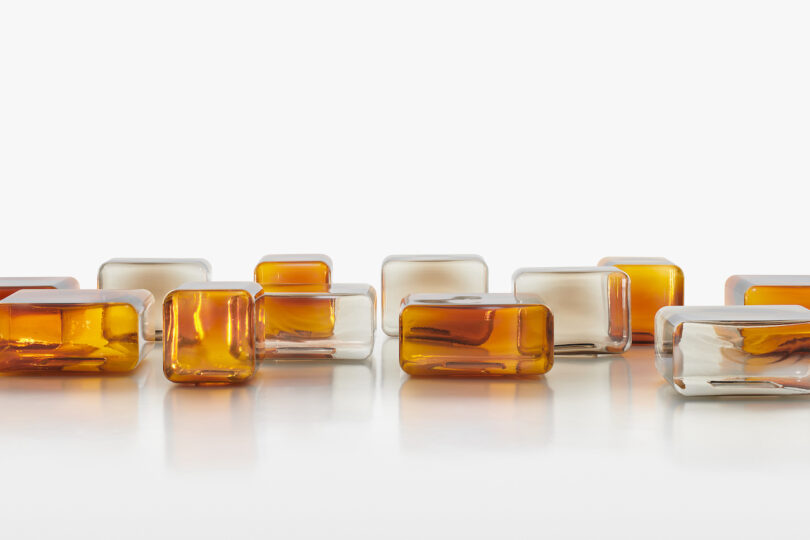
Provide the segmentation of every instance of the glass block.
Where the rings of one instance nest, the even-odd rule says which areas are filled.
[[[154,300],[152,294],[145,290],[110,291],[65,289],[51,290],[22,289],[0,301],[0,372],[123,372],[132,370],[138,365],[145,339],[143,330],[145,313]]]
[[[252,282],[193,282],[184,284],[167,295],[163,305],[164,321],[164,373],[170,381],[181,383],[231,383],[244,381],[254,375],[258,350],[256,337],[263,335],[263,329],[255,316],[255,303],[262,293],[262,287]]]
[[[400,316],[400,364],[404,372],[413,375],[458,375],[467,376],[534,375],[546,373],[553,365],[553,322],[550,310],[539,302],[537,297],[523,295],[499,294],[465,295],[413,294],[405,298]]]
[[[662,307],[684,305],[684,275],[679,267],[665,258],[645,257],[606,257],[599,262],[598,266],[612,266],[618,268],[629,275],[631,286],[631,323],[633,343],[652,343],[654,339],[654,322],[657,311]]]
[[[629,276],[615,267],[564,267],[560,268],[525,268],[517,270],[513,276],[515,294],[535,294],[554,314],[554,351],[559,354],[583,354],[620,353],[626,350],[631,344]]]
[[[275,286],[272,291],[265,290],[258,303],[258,316],[264,329],[264,358],[310,358],[360,360],[367,358],[372,352],[376,327],[376,291],[368,284],[334,284],[320,292],[302,291],[295,286]],[[326,318],[313,317],[313,310],[318,302],[332,308],[329,331],[325,327]]]
[[[69,277],[2,277],[0,280],[0,301],[17,291],[23,289],[79,289],[79,283],[75,278]]]
[[[402,299],[413,293],[477,294],[488,293],[488,268],[482,257],[475,255],[395,255],[385,258],[382,267],[382,326],[385,333],[391,336],[398,336],[399,316]]]
[[[191,258],[187,259],[175,258],[113,258],[102,264],[98,272],[98,289],[147,289],[154,295],[156,301],[146,312],[146,339],[157,340],[162,339],[162,306],[165,296],[172,290],[188,282],[210,281],[211,265],[204,259]]]
[[[725,305],[799,305],[810,308],[810,275],[735,275],[727,279],[725,287]]]
[[[800,306],[734,306],[700,307],[663,307],[656,316],[656,366],[660,374],[681,394],[690,396],[752,394],[795,394],[810,393],[810,310]]]
[[[254,271],[255,281],[263,286],[298,284],[331,284],[332,261],[328,256],[321,254],[289,254],[287,255],[267,255],[260,260]]]

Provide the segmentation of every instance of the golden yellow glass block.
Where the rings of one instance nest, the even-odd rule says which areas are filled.
[[[810,275],[733,275],[726,281],[725,292],[725,304],[730,305],[799,305],[810,309]]]
[[[412,294],[405,298],[400,317],[399,341],[400,347],[400,365],[405,372],[412,375],[460,375],[465,376],[536,375],[545,373],[553,366],[553,320],[550,310],[533,297],[505,294],[460,295]]]
[[[599,262],[598,266],[614,266],[625,272],[630,278],[630,293],[632,338],[633,343],[654,343],[654,327],[655,315],[662,307],[684,305],[684,274],[678,266],[665,258],[643,257],[606,257]]]
[[[186,284],[168,294],[164,302],[164,372],[169,381],[181,383],[232,383],[245,381],[255,373],[257,353],[257,336],[263,335],[263,329],[255,316],[255,303],[263,289],[255,282],[198,282]]]
[[[119,291],[83,290],[49,290],[23,289],[0,301],[0,372],[41,372],[45,371],[80,372],[119,372],[130,371],[138,365],[144,338],[144,314],[153,301],[152,294],[144,290]]]
[[[78,289],[79,285],[77,279],[70,277],[5,277],[0,279],[0,301],[17,291],[24,289]]]

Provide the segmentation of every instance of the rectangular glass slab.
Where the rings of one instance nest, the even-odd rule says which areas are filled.
[[[26,289],[79,289],[79,282],[74,278],[70,277],[0,277],[0,301],[19,290]]]
[[[735,275],[728,278],[725,285],[725,305],[800,305],[810,309],[810,275]]]
[[[372,353],[376,323],[376,291],[368,284],[334,284],[326,287],[324,291],[302,291],[296,286],[284,287],[280,285],[268,291],[266,287],[257,305],[257,313],[264,330],[263,358],[294,358],[360,360],[367,358]],[[314,316],[314,308],[319,305],[330,306],[331,318],[327,318],[327,311],[322,312],[319,317]]]
[[[415,294],[406,297],[400,314],[399,357],[401,369],[411,375],[501,376],[506,375],[536,375],[545,373],[553,366],[553,320],[550,310],[535,297],[523,295],[499,294],[465,295]]]
[[[659,372],[680,394],[688,396],[723,395],[770,395],[810,393],[810,310],[800,306],[728,306],[706,307],[687,306],[662,308],[656,318],[656,366]]]
[[[475,255],[391,255],[384,260],[382,266],[382,329],[388,336],[398,336],[399,316],[402,301],[407,295],[417,293],[468,294],[480,294],[488,292],[488,268],[482,257]]]
[[[151,292],[144,290],[111,291],[67,289],[22,289],[0,301],[0,372],[124,372],[133,370],[138,365],[145,340],[143,329],[145,312],[154,301]]]
[[[679,267],[667,259],[654,257],[606,257],[599,261],[598,266],[613,266],[625,272],[630,279],[632,343],[652,343],[654,339],[654,322],[657,311],[662,307],[684,305],[684,274]]]
[[[255,281],[262,286],[300,284],[331,284],[332,261],[328,256],[321,254],[276,254],[264,256],[257,265],[254,271]]]
[[[556,268],[521,268],[512,275],[515,294],[535,294],[554,314],[554,346],[556,354],[611,354],[620,353],[628,349],[631,342],[630,319],[630,280],[626,273],[614,267],[560,267]]]
[[[206,259],[197,258],[113,258],[102,264],[98,272],[98,289],[146,289],[153,293],[156,301],[146,312],[146,339],[158,340],[162,339],[162,304],[167,293],[187,282],[210,281],[211,265]]]
[[[262,287],[253,282],[214,282],[188,282],[166,295],[163,306],[164,322],[164,373],[170,381],[180,383],[229,383],[242,382],[254,375],[258,350],[256,337],[264,334],[259,320],[255,315],[255,303],[262,293]]]

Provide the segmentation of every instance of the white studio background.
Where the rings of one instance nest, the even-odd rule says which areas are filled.
[[[217,279],[250,279],[255,262],[266,253],[324,252],[333,257],[335,281],[379,283],[380,261],[392,253],[477,253],[487,258],[491,291],[507,291],[512,271],[521,266],[592,265],[606,255],[666,256],[685,268],[688,304],[722,303],[724,278],[735,273],[810,273],[806,248],[810,134],[810,5],[800,1],[287,1],[109,1],[0,1],[0,223],[5,233],[0,275],[72,275],[91,288],[100,262],[122,256],[207,257]],[[640,537],[674,533],[675,524],[691,525],[676,509],[690,491],[674,491],[669,479],[657,514],[654,471],[629,458],[615,457],[602,482],[588,489],[583,507],[575,505],[581,493],[565,481],[593,478],[587,449],[566,461],[537,460],[537,470],[549,469],[547,483],[516,486],[498,476],[497,459],[489,464],[489,502],[458,493],[465,506],[484,513],[445,532],[440,494],[475,470],[475,462],[463,471],[428,460],[410,477],[378,446],[366,456],[373,465],[348,491],[359,506],[352,538],[379,533],[381,521],[414,537],[430,533],[539,536],[546,522],[557,535],[601,537],[631,521]],[[338,535],[352,507],[346,499],[331,507],[344,493],[328,474],[310,500],[292,472],[307,465],[293,461],[266,481],[291,487],[298,505],[280,522],[279,537]],[[165,508],[150,493],[163,490],[147,458],[123,476],[136,483],[124,498],[135,505],[128,533],[167,534],[190,523],[171,519]],[[261,481],[254,479],[227,496],[249,501],[231,514],[253,534],[261,534]],[[509,499],[528,499],[543,492],[533,530],[522,520],[511,530]],[[218,489],[195,477],[184,521],[204,517],[208,503],[198,489]],[[745,483],[730,471],[725,480],[725,505],[744,504]],[[408,509],[421,478],[430,508]],[[104,475],[89,466],[89,482],[74,489],[91,500],[100,494],[85,493]],[[5,538],[25,537],[24,521],[9,519]],[[25,483],[27,469],[9,465],[14,484]],[[96,514],[87,535],[100,536],[106,521]],[[707,519],[693,530],[722,532],[722,526]],[[196,533],[228,535],[221,523]],[[558,510],[557,519],[542,516],[541,507]],[[554,492],[563,494],[567,505],[554,506]],[[737,533],[762,533],[755,524]],[[501,517],[485,515],[490,502]],[[29,527],[38,513],[23,514]],[[644,476],[628,488],[626,477]]]

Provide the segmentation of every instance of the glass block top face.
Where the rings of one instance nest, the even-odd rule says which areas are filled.
[[[680,268],[665,258],[645,257],[606,257],[599,262],[599,266],[615,266],[629,275],[631,287],[631,313],[632,339],[633,343],[652,343],[654,339],[654,324],[656,312],[664,306],[684,305],[684,275]]]
[[[246,281],[208,281],[206,282],[187,282],[176,288],[175,291],[244,291],[254,298],[258,298],[262,294],[263,290],[258,283]]]
[[[629,279],[626,273],[614,267],[562,267],[558,268],[525,268],[517,270],[513,277],[515,294],[534,294],[554,313],[554,342],[555,354],[582,354],[619,353],[624,351],[630,346],[630,302]]]
[[[547,372],[553,364],[553,321],[550,310],[535,297],[506,294],[459,295],[414,294],[406,297],[400,316],[400,365],[405,372],[412,375],[448,375],[469,376],[536,375]]]
[[[810,310],[799,306],[741,306],[695,307],[664,307],[656,317],[656,367],[663,377],[682,395],[784,394],[810,393]]]
[[[327,255],[269,255],[264,257],[255,268],[254,277],[267,291],[278,285],[327,285],[331,283],[332,261]],[[307,290],[304,286],[300,290]],[[322,287],[315,287],[315,289],[322,289]]]
[[[727,279],[725,287],[725,304],[730,305],[799,305],[810,308],[810,275],[735,275]]]
[[[153,295],[147,290],[140,289],[130,290],[69,289],[59,289],[55,290],[45,289],[22,289],[0,301],[0,304],[22,304],[26,303],[37,304],[61,304],[70,305],[112,303],[127,304],[131,306],[139,313],[144,312],[154,301]]]
[[[0,300],[21,289],[78,289],[79,285],[78,281],[71,277],[0,277]]]
[[[476,255],[396,255],[385,258],[382,268],[382,322],[384,333],[395,337],[398,333],[399,315],[402,298],[413,293],[479,294],[488,292],[488,268],[483,259]]]

